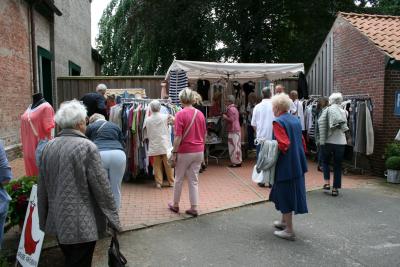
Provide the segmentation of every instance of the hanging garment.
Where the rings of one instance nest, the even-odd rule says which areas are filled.
[[[306,78],[303,72],[301,72],[299,73],[298,84],[298,91],[297,89],[299,99],[305,98],[303,99],[308,99],[309,94],[308,93],[308,86]]]
[[[359,102],[357,103],[357,107],[356,114],[357,112],[356,123],[356,136],[355,141],[354,152],[362,153],[366,153],[366,119],[366,106],[365,102]]]
[[[172,103],[177,105],[180,103],[179,99],[179,95],[180,91],[181,91],[188,86],[188,78],[186,72],[187,71],[179,70],[174,70],[170,72],[169,91],[169,95],[171,99]]]
[[[207,80],[203,80],[199,79],[197,82],[197,91],[201,96],[203,101],[204,100],[209,100],[209,96],[210,82]]]
[[[370,109],[367,106],[366,110],[366,155],[370,155],[373,154],[374,146],[374,132],[371,115]],[[367,105],[367,103],[365,104]]]
[[[25,170],[27,176],[38,176],[38,167],[36,166],[36,162],[35,153],[39,140],[47,139],[51,139],[51,130],[55,127],[54,116],[54,111],[52,107],[49,103],[46,102],[33,109],[32,110],[30,105],[21,117],[21,139],[24,158]]]

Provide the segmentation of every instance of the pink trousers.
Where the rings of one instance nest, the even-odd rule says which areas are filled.
[[[173,201],[175,205],[179,204],[181,195],[184,178],[187,177],[188,181],[189,192],[189,196],[190,202],[192,206],[198,206],[198,177],[200,168],[204,156],[202,151],[197,153],[178,153],[177,158],[175,169],[174,194],[174,199]]]

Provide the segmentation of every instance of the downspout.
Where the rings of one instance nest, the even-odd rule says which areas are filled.
[[[55,53],[55,22],[54,15],[51,20],[50,33],[50,50],[53,56],[53,58],[51,62],[51,66],[52,86],[52,104],[54,108],[58,109],[58,102],[57,90],[55,66],[55,58],[56,60]]]
[[[37,73],[36,54],[36,49],[35,30],[34,10],[35,4],[36,6],[36,1],[33,1],[30,6],[29,8],[29,12],[31,29],[30,33],[31,35],[31,51],[32,63],[33,87],[32,94],[37,93],[38,93],[37,78]]]

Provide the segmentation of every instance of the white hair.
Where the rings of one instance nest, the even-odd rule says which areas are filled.
[[[104,84],[98,84],[96,88],[96,92],[105,92],[107,90],[107,86]]]
[[[329,97],[329,103],[332,104],[341,104],[343,101],[343,95],[341,93],[337,92],[338,93],[332,93]]]
[[[150,107],[152,112],[159,112],[161,108],[161,104],[160,101],[156,100],[152,100],[154,101],[151,101],[149,105]]]
[[[276,107],[279,111],[284,112],[285,112],[289,111],[292,101],[287,94],[283,93],[281,93],[273,96],[271,100],[273,107]]]
[[[105,120],[105,116],[101,114],[97,113],[94,113],[89,119],[89,123],[93,123],[97,121],[98,120]]]
[[[63,102],[58,110],[55,115],[55,120],[58,126],[62,129],[69,129],[74,128],[80,123],[85,122],[87,116],[87,112],[86,107],[77,100],[74,99],[74,100]]]
[[[182,104],[193,104],[195,99],[195,96],[192,90],[186,87],[179,93],[179,99]]]
[[[227,97],[227,101],[231,103],[235,103],[235,97],[232,95],[228,95]]]

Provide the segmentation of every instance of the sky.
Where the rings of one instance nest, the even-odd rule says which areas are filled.
[[[99,22],[102,15],[103,11],[111,0],[93,0],[91,4],[91,41],[92,47],[96,47],[95,39],[97,36],[99,31],[98,28],[98,22]]]

